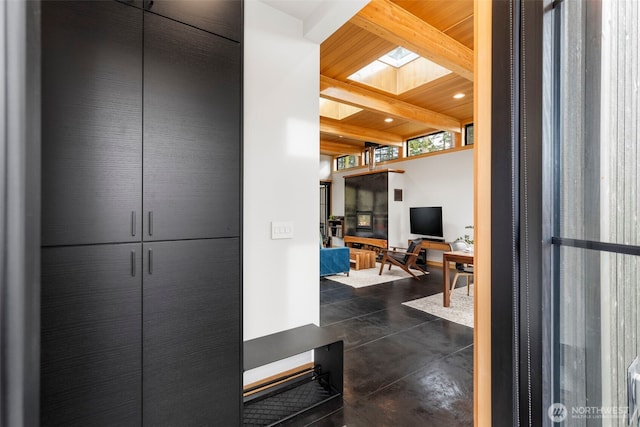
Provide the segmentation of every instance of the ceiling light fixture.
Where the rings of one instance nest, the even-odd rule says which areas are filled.
[[[384,121],[388,123],[393,122],[394,119],[392,118],[385,118],[385,119]]]
[[[465,97],[465,94],[463,93],[458,93],[452,96],[454,97],[452,98],[456,99],[460,99]]]

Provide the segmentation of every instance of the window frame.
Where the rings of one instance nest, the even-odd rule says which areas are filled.
[[[361,156],[346,154],[348,155],[343,155],[335,157],[335,170],[338,171],[342,171],[354,168],[360,166],[359,157]],[[347,158],[354,158],[355,160],[354,164],[350,166],[348,166],[340,167],[340,161],[341,159],[345,159]]]
[[[376,163],[384,162],[389,161],[396,160],[400,158],[400,147],[395,146],[391,145],[381,145],[383,146],[376,147],[374,150],[374,155]],[[379,155],[379,150],[383,150],[387,151],[391,150],[395,150],[395,157],[383,159],[381,159],[382,155]]]
[[[474,144],[474,133],[473,131],[474,127],[474,123],[473,122],[464,125],[464,146],[473,146]],[[469,144],[469,129],[471,129],[472,130],[471,134],[472,136],[471,141]]]
[[[404,146],[406,153],[406,157],[409,158],[432,153],[445,152],[455,148],[455,138],[452,132],[443,130],[427,134],[410,138],[406,140]],[[450,147],[447,147],[446,142],[443,142],[443,148],[434,150],[425,151],[418,153],[411,154],[409,146],[410,142],[421,138],[428,139],[432,136],[440,134],[450,134]]]

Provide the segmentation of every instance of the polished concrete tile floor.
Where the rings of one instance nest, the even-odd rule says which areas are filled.
[[[430,274],[419,281],[410,278],[384,284],[356,289],[325,278],[321,279],[321,325],[344,340],[344,394],[342,399],[327,403],[304,414],[289,422],[288,426],[326,426],[371,427],[384,426],[403,427],[426,426],[473,426],[473,329],[434,316],[402,305],[406,301],[442,292],[442,269],[429,267]]]

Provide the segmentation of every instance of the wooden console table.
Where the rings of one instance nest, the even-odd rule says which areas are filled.
[[[423,239],[421,245],[422,248],[443,251],[450,251],[451,247],[449,243],[445,242],[434,241],[426,240]]]
[[[421,248],[426,251],[427,249],[443,251],[450,251],[452,246],[447,242],[435,241],[427,240],[423,239],[421,243]],[[427,259],[425,254],[425,264],[427,263]],[[408,240],[409,246],[412,240]]]

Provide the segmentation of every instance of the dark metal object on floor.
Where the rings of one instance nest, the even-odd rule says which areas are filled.
[[[270,382],[260,384],[244,391],[244,401],[243,422],[245,426],[267,426],[283,422],[319,405],[342,395],[343,387],[343,341],[333,334],[313,324],[309,324],[244,342],[244,370],[246,371],[297,355],[313,351],[313,362],[307,371],[298,371],[289,376],[275,379]]]
[[[341,394],[330,386],[327,374],[318,376],[314,375],[301,379],[297,379],[293,382],[285,385],[276,387],[265,394],[252,395],[245,399],[244,410],[244,426],[271,426],[290,419],[306,411],[335,398],[339,398]]]

